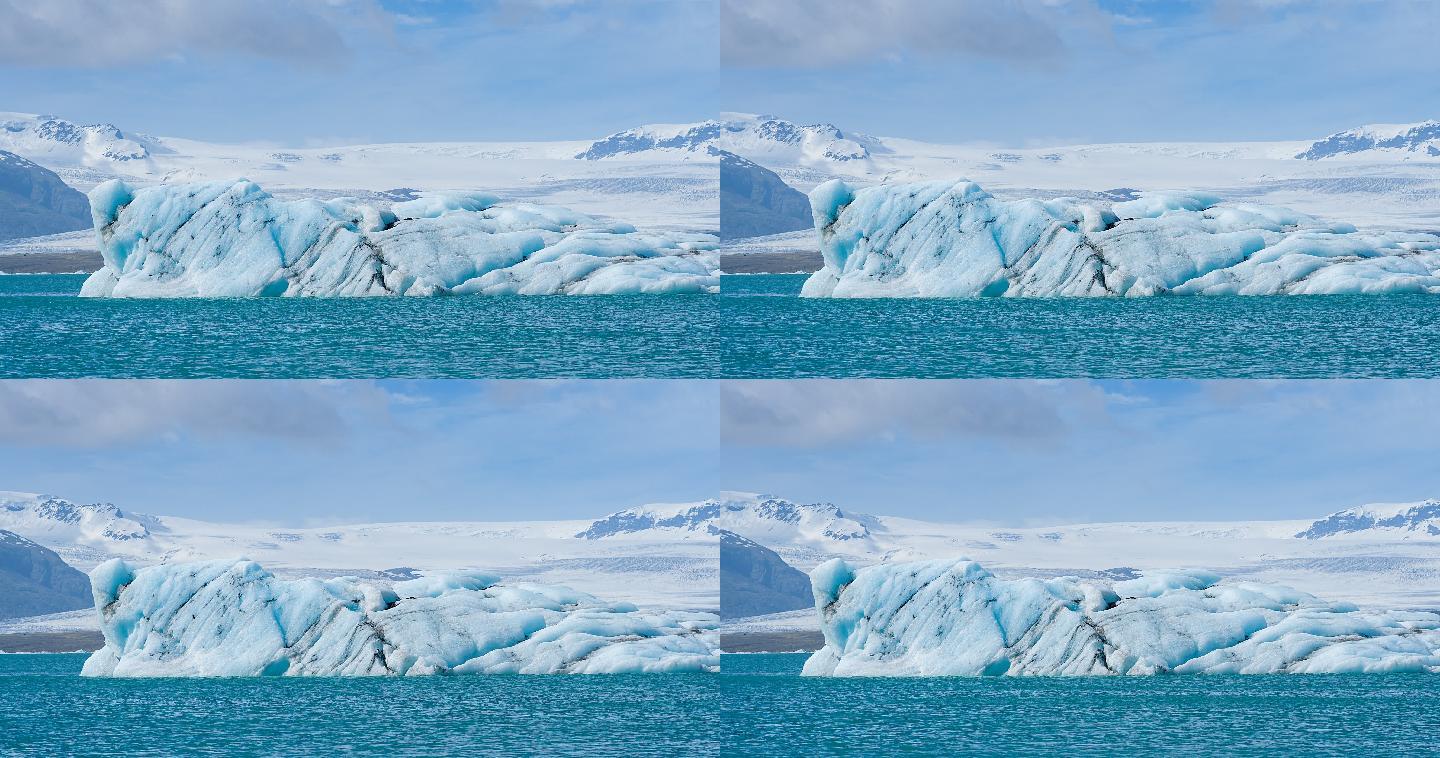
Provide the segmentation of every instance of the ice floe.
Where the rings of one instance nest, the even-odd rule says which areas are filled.
[[[1278,207],[1223,202],[1205,194],[1151,195],[1105,207],[1068,198],[1049,200],[999,200],[970,181],[935,181],[856,188],[839,179],[815,187],[810,196],[825,266],[807,280],[801,294],[812,297],[1131,296],[1170,294],[1318,294],[1414,292],[1440,293],[1440,237],[1423,233],[1357,231],[1352,225],[1327,222]]]
[[[339,296],[473,294],[587,294],[717,292],[719,284],[718,242],[712,234],[642,233],[624,222],[608,221],[558,207],[503,203],[485,193],[460,193],[422,197],[385,208],[352,200],[277,199],[250,181],[223,181],[135,188],[119,179],[96,186],[89,195],[104,266],[83,283],[82,296],[150,297]]]
[[[105,645],[84,662],[86,676],[130,676],[385,675],[515,673],[639,673],[719,670],[718,618],[713,614],[675,611],[651,612],[554,585],[499,582],[495,576],[467,571],[399,582],[391,586],[348,579],[279,579],[252,561],[205,561],[138,568],[114,558],[90,572]]]
[[[838,558],[817,567],[810,576],[826,645],[805,662],[805,675],[868,676],[989,675],[1077,675],[1184,673],[1282,673],[1440,671],[1440,615],[1429,612],[1365,610],[1343,603],[1331,603],[1286,587],[1249,582],[1225,582],[1204,572],[1160,573],[1114,583],[1070,578],[1003,580],[969,560],[939,560],[875,565],[858,569]]]

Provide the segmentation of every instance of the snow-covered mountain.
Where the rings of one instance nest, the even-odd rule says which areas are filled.
[[[1440,500],[1430,499],[1418,503],[1372,504],[1336,512],[1316,521],[1294,536],[1304,539],[1320,539],[1343,536],[1350,538],[1406,539],[1415,538],[1440,538]]]
[[[582,151],[576,154],[575,158],[583,160],[600,160],[610,158],[632,158],[638,155],[659,153],[709,155],[708,148],[712,147],[724,132],[724,124],[713,119],[692,124],[657,124],[645,125],[612,134],[591,143]]]
[[[599,542],[575,537],[590,521],[474,522],[392,522],[295,528],[249,523],[224,523],[136,513],[107,503],[79,504],[59,497],[0,491],[0,529],[9,530],[55,551],[69,564],[86,572],[111,557],[143,564],[249,557],[284,577],[352,575],[371,580],[403,579],[430,572],[481,569],[513,579],[559,584],[606,597],[624,597],[644,607],[714,610],[719,608],[718,537],[713,533],[666,530],[622,535]]]
[[[863,164],[877,155],[892,152],[883,140],[856,132],[845,132],[833,124],[825,123],[802,125],[774,116],[737,113],[722,113],[726,130],[716,147],[747,157],[764,165],[775,164],[825,165],[832,164]]]
[[[1341,156],[1382,157],[1414,157],[1435,158],[1440,157],[1440,121],[1430,120],[1415,124],[1382,124],[1368,125],[1336,133],[1316,141],[1295,157],[1307,160],[1317,160]]]
[[[696,504],[673,506],[650,506],[618,512],[593,522],[576,536],[585,539],[596,540],[622,535],[663,535],[674,532],[701,532],[714,534],[721,530],[729,531],[768,545],[777,544],[790,548],[805,547],[821,550],[848,543],[872,548],[874,541],[870,526],[876,522],[875,517],[845,513],[831,503],[802,504],[767,495],[726,491],[721,497]]]
[[[575,157],[586,160],[628,158],[655,153],[715,155],[715,150],[724,150],[741,155],[766,165],[808,165],[821,166],[869,161],[873,154],[890,152],[882,141],[866,135],[843,132],[832,124],[801,125],[773,116],[738,113],[722,113],[720,119],[691,124],[664,124],[648,125],[612,134],[588,146]]]
[[[20,154],[48,166],[82,166],[97,169],[112,169],[118,164],[146,164],[154,155],[172,152],[160,139],[138,134],[128,134],[109,123],[80,125],[56,116],[0,112],[0,149]]]
[[[15,532],[57,551],[72,565],[91,565],[114,554],[132,554],[136,551],[156,551],[160,549],[155,539],[156,533],[166,531],[160,519],[154,516],[123,511],[111,503],[79,504],[63,498],[40,494],[0,491],[0,528]]]
[[[577,539],[596,540],[614,536],[674,531],[716,534],[713,527],[721,513],[721,506],[718,501],[708,500],[697,504],[649,505],[615,512],[592,522],[583,530],[574,535]]]

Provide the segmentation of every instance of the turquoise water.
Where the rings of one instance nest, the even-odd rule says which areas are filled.
[[[0,655],[0,752],[40,755],[331,755],[337,753],[396,755],[716,755],[720,748],[717,676],[700,674],[565,676],[498,676],[326,679],[218,679],[96,680],[77,676],[85,655]]]
[[[723,276],[718,330],[725,376],[755,378],[850,377],[980,378],[984,377],[1221,378],[1440,377],[1440,297],[1425,295],[1362,296],[1184,297],[1121,299],[798,299],[804,275]]]
[[[796,297],[804,275],[724,276],[721,295],[465,298],[92,300],[74,297],[83,275],[0,276],[0,377],[423,377],[534,378],[538,377],[775,378],[811,377],[1398,378],[1440,378],[1440,298],[1426,295],[1100,299],[807,300]]]
[[[1034,678],[828,679],[798,677],[805,654],[723,655],[721,684],[726,752],[733,755],[785,753],[815,755],[923,753],[941,755],[1118,755],[1401,755],[1435,753],[1440,705],[1440,676],[1419,674],[1367,675],[1171,676],[1140,678]]]
[[[315,299],[192,299],[136,300],[83,299],[76,297],[85,275],[0,275],[0,377],[345,378],[406,377],[512,378],[575,377],[706,378],[718,374],[714,328],[718,297],[703,295],[664,295]]]

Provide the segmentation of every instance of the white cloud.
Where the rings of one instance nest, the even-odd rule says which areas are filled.
[[[0,62],[30,66],[89,67],[132,64],[209,55],[237,54],[298,63],[335,62],[348,54],[347,37],[358,30],[386,33],[394,21],[374,0],[142,0],[0,0]]]

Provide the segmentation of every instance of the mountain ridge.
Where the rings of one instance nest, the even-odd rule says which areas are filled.
[[[92,225],[88,200],[84,194],[66,184],[56,173],[20,155],[0,149],[0,240],[6,240],[50,235],[87,229]]]

